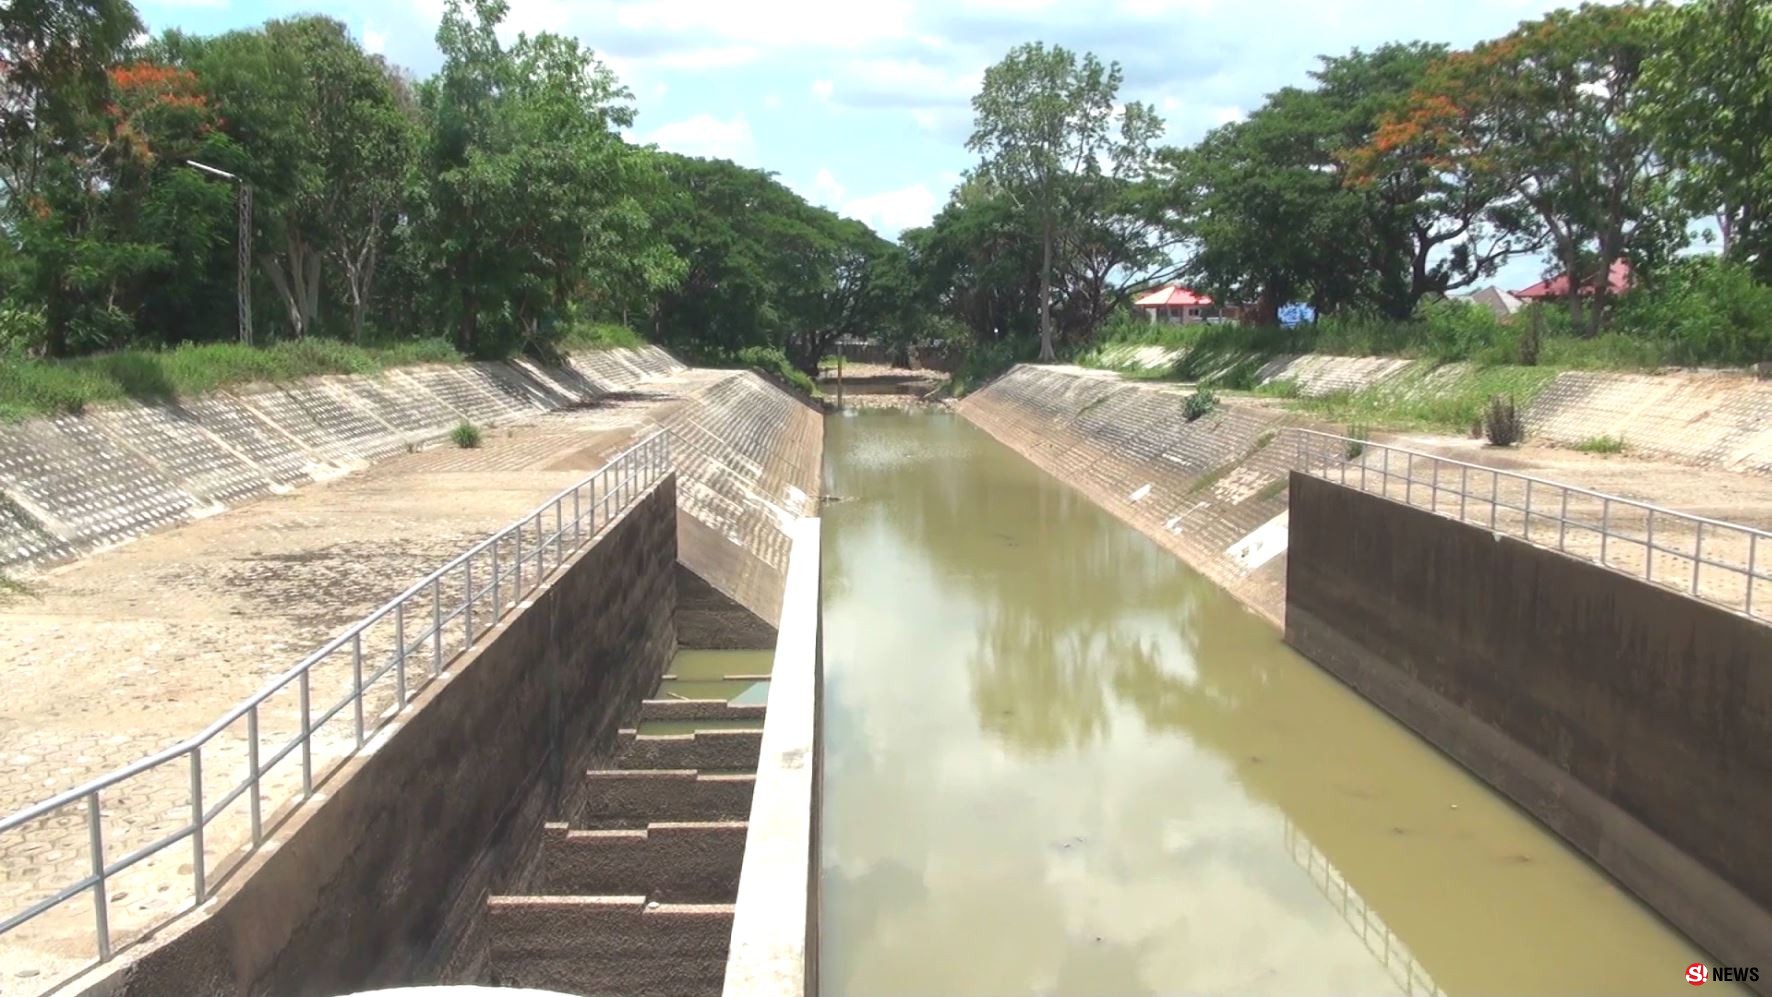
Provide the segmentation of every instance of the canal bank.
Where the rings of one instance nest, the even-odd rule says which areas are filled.
[[[1676,991],[1699,952],[1560,841],[1340,683],[1284,647],[1276,630],[1125,524],[955,416],[925,412],[844,414],[827,423],[826,494],[843,498],[825,509],[826,758],[821,983],[826,993],[1266,991],[1459,992]]]

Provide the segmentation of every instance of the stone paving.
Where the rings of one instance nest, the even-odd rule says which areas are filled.
[[[10,692],[0,707],[0,813],[12,813],[192,735],[353,622],[447,560],[586,475],[654,427],[669,428],[687,508],[771,562],[779,559],[777,509],[799,516],[815,509],[822,428],[817,412],[749,373],[646,367],[604,356],[585,362],[583,375],[646,380],[587,405],[487,431],[481,449],[438,448],[394,455],[360,473],[264,498],[29,577],[25,594],[0,598],[0,683]],[[84,800],[0,836],[0,917],[8,916],[91,873]],[[105,852],[111,862],[189,825],[191,769],[182,757],[109,788],[99,801]],[[93,960],[93,909],[82,896],[0,938],[0,994],[34,993]],[[121,945],[191,906],[193,845],[185,840],[111,879],[107,906],[113,938]],[[205,746],[201,774],[206,805],[212,807],[249,772],[247,722],[242,718]],[[211,887],[250,841],[247,798],[243,795],[210,820],[204,846]],[[298,690],[292,686],[268,700],[259,718],[260,764],[299,730]],[[353,711],[345,710],[316,733],[313,751],[317,778],[357,747]],[[314,713],[347,696],[353,681],[348,654],[315,666],[311,692]],[[266,824],[301,789],[299,754],[290,754],[267,774],[262,796]],[[366,728],[395,703],[391,676],[368,695]],[[373,632],[365,640],[379,649],[394,647],[393,635]],[[431,379],[463,372],[430,368]]]

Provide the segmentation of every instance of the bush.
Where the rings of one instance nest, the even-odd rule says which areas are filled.
[[[817,396],[819,392],[815,381],[808,375],[794,366],[782,350],[772,347],[753,346],[740,349],[735,356],[740,365],[752,368],[785,382],[809,396]]]
[[[1690,365],[1746,365],[1772,358],[1772,286],[1757,282],[1746,266],[1712,257],[1679,259],[1649,283],[1620,298],[1612,328],[1628,337],[1661,342],[1667,362]]]
[[[1491,398],[1484,422],[1485,434],[1490,444],[1497,446],[1511,446],[1524,438],[1524,429],[1515,399],[1511,396],[1496,395]]]
[[[1195,421],[1213,411],[1219,405],[1219,401],[1214,391],[1209,387],[1201,386],[1186,398],[1183,409],[1184,418],[1190,423]]]
[[[555,344],[561,350],[584,349],[592,350],[620,348],[636,348],[646,345],[646,341],[635,331],[625,326],[612,323],[580,321],[569,323],[559,334]]]
[[[1347,426],[1346,434],[1347,438],[1344,455],[1347,460],[1355,460],[1363,455],[1370,436],[1370,427],[1363,423],[1352,423]]]
[[[469,449],[478,448],[482,441],[482,435],[480,430],[470,422],[462,421],[450,432],[450,439],[458,448]]]
[[[1007,337],[999,341],[983,343],[971,341],[957,362],[950,381],[955,396],[960,396],[988,382],[1018,363],[1030,362],[1038,356],[1038,337]]]
[[[1600,454],[1615,454],[1623,452],[1625,447],[1623,437],[1601,435],[1585,439],[1578,443],[1576,449],[1582,452]]]

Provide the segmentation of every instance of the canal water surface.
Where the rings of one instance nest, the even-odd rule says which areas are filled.
[[[825,768],[820,986],[827,994],[1194,993],[1678,993],[1697,949],[1565,845],[1395,722],[1284,646],[1275,630],[1130,528],[957,417],[940,412],[871,411],[832,416],[826,427],[826,494],[841,497],[824,509]]]

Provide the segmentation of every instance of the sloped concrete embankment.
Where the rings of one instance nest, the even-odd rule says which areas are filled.
[[[786,528],[795,520],[817,514],[822,475],[823,417],[818,408],[748,371],[718,381],[661,419],[661,426],[670,433],[673,462],[681,480],[679,522],[680,556],[684,569],[679,586],[681,603],[678,624],[685,647],[766,649],[774,647],[792,544]]]
[[[1772,382],[1743,371],[1671,370],[1655,374],[1600,371],[1563,371],[1550,375],[1526,403],[1525,421],[1529,437],[1538,442],[1572,448],[1599,437],[1617,438],[1633,453],[1687,464],[1772,474]],[[1303,398],[1371,391],[1402,396],[1456,388],[1476,375],[1474,365],[1387,357],[1352,357],[1307,354],[1280,357],[1228,356],[1211,365],[1220,373],[1242,365],[1254,366],[1254,384],[1292,383]],[[1172,367],[1185,358],[1185,350],[1152,345],[1122,345],[1105,349],[1101,362],[1116,370],[1146,371]]]
[[[1187,389],[1121,380],[1117,375],[1022,365],[958,403],[959,413],[1057,478],[1075,486],[1279,626],[1284,610],[1286,476],[1294,457],[1279,433],[1290,417],[1270,408],[1230,404],[1190,423],[1183,412]]]
[[[44,564],[79,556],[151,531],[213,514],[256,497],[339,476],[385,456],[435,442],[464,420],[482,427],[521,420],[632,388],[686,368],[661,349],[651,348],[577,353],[560,366],[546,367],[523,361],[414,366],[378,374],[319,377],[284,385],[255,385],[171,403],[106,405],[87,413],[0,427],[0,567]]]

